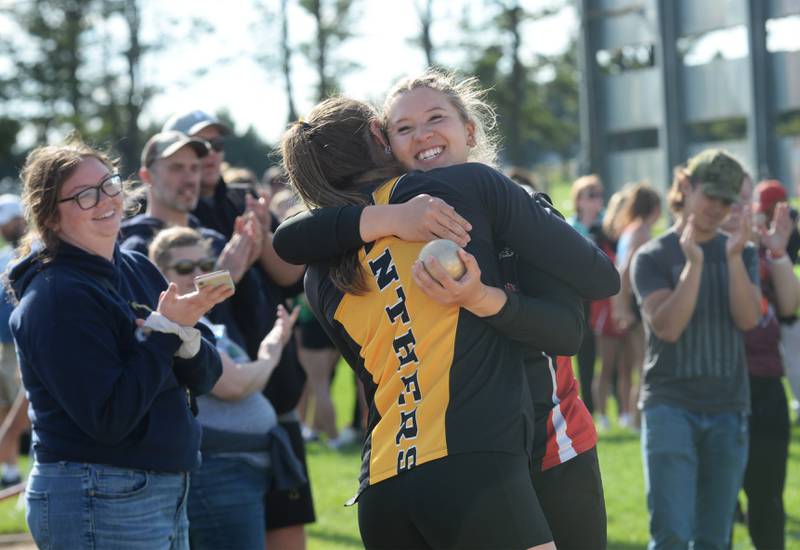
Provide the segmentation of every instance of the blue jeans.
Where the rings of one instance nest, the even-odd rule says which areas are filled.
[[[647,500],[650,517],[650,536],[649,549],[687,549],[693,541],[693,549],[727,549],[729,541],[737,495],[742,484],[748,450],[748,427],[746,415],[740,412],[709,414],[692,412],[682,408],[664,405],[648,406],[643,412],[641,436]]]
[[[264,499],[269,483],[269,469],[255,467],[241,460],[204,456],[201,468],[192,474],[192,481],[189,493],[188,510],[191,546],[193,550],[254,549],[263,550],[265,546],[265,520]]]
[[[27,523],[39,549],[155,549],[188,550],[188,523],[186,515],[186,500],[188,488],[188,473],[169,474],[84,463],[59,462],[45,464],[35,463],[30,475],[26,492]]]

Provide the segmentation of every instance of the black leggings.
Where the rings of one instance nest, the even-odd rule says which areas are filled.
[[[750,437],[748,461],[744,479],[744,488],[748,501],[747,509],[748,527],[753,545],[759,550],[784,548],[785,515],[783,501],[783,492],[785,483],[790,430],[788,407],[784,388],[780,378],[763,378],[750,376],[752,414],[750,420]]]
[[[552,541],[552,537],[533,489],[528,467],[527,457],[497,453],[470,453],[450,456],[422,464],[411,470],[369,487],[359,497],[359,526],[363,543],[367,549],[499,549],[525,549]]]
[[[605,550],[607,541],[607,521],[604,494],[596,446],[564,463],[544,471],[533,472],[533,481],[535,489],[558,550]]]

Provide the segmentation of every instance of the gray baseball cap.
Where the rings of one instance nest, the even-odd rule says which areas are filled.
[[[141,163],[142,167],[148,167],[158,160],[170,157],[180,149],[185,146],[189,146],[197,153],[198,157],[205,157],[209,152],[208,143],[204,140],[190,137],[182,132],[171,130],[173,131],[163,131],[152,136],[147,142],[142,152]]]
[[[162,131],[175,130],[182,132],[190,136],[194,135],[209,126],[216,126],[220,133],[224,135],[231,134],[230,128],[214,116],[198,109],[188,112],[181,112],[173,114],[164,124]]]

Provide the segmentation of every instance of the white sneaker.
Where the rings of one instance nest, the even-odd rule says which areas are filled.
[[[319,437],[317,433],[313,429],[303,423],[301,426],[301,432],[304,442],[308,443],[311,442],[319,441]]]
[[[598,432],[605,432],[609,430],[610,426],[609,420],[608,420],[607,416],[603,415],[599,415],[596,424]]]
[[[623,413],[619,415],[617,424],[621,428],[630,428],[632,424],[631,418],[628,413]]]
[[[358,442],[360,436],[359,435],[358,431],[351,427],[345,427],[336,438],[329,439],[327,444],[330,449],[338,449],[344,446],[351,445]]]

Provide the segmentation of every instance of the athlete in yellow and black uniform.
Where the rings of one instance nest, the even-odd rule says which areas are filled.
[[[359,256],[370,289],[362,295],[344,294],[331,283],[326,265],[311,266],[305,284],[310,304],[339,349],[364,382],[370,407],[369,436],[362,453],[361,502],[375,501],[375,505],[359,506],[360,524],[365,543],[387,541],[397,547],[528,547],[551,540],[534,495],[528,474],[527,457],[533,425],[531,404],[519,349],[492,329],[492,323],[502,324],[518,305],[513,294],[497,316],[481,319],[456,306],[443,306],[428,299],[411,281],[411,267],[422,245],[387,237],[364,247]],[[581,273],[586,270],[585,258],[592,257],[598,262],[608,261],[562,221],[528,198],[527,194],[494,170],[480,164],[467,164],[423,173],[412,173],[378,186],[372,195],[375,203],[402,202],[423,192],[442,198],[473,224],[472,239],[466,249],[476,257],[485,283],[500,287],[501,279],[495,260],[495,241],[510,245],[532,264],[546,271]],[[601,282],[589,294],[608,295],[616,290]],[[456,522],[441,521],[449,512]]]

